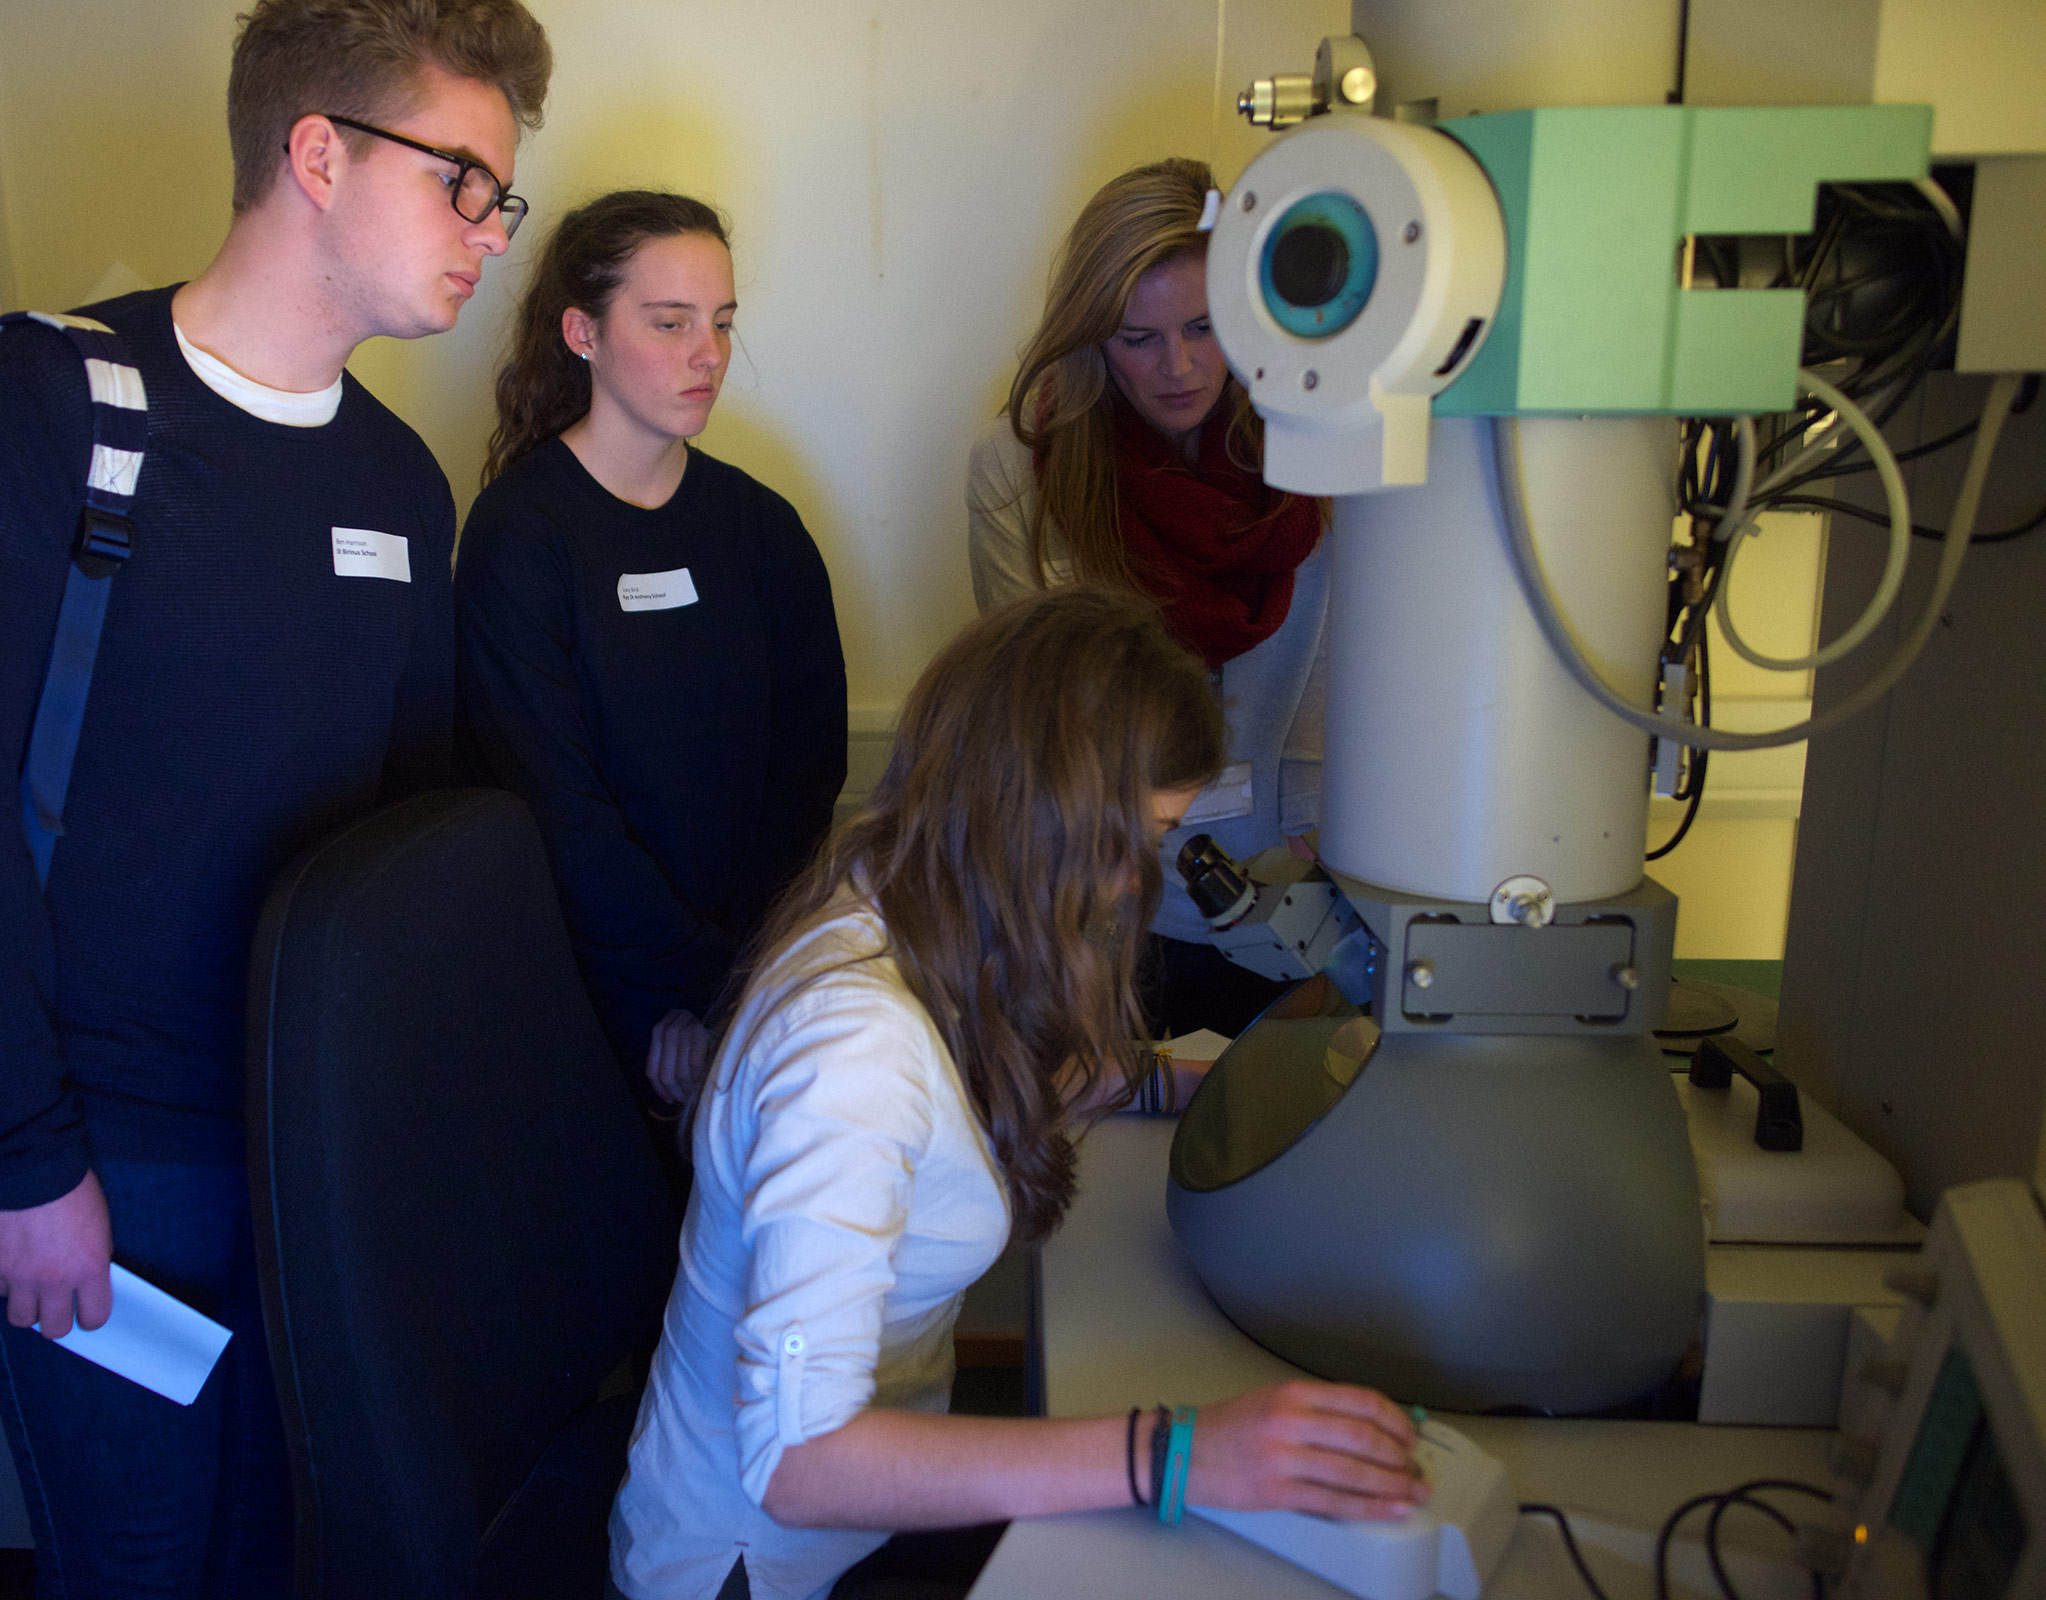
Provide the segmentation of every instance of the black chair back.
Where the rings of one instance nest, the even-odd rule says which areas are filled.
[[[675,1216],[623,1075],[592,1013],[571,954],[540,838],[525,806],[505,792],[461,789],[412,797],[346,828],[296,861],[270,895],[254,947],[249,1010],[249,1154],[267,1327],[295,1481],[298,1600],[596,1598],[605,1582],[605,1522],[638,1397],[628,1358],[650,1351],[675,1262]]]

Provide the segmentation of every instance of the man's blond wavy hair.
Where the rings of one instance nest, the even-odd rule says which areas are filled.
[[[409,107],[418,73],[427,66],[494,86],[504,94],[517,126],[530,131],[541,123],[553,58],[545,31],[518,0],[259,0],[240,20],[228,88],[228,126],[234,168],[233,209],[239,215],[267,197],[283,168],[285,143],[298,119],[315,112],[375,123],[402,115]],[[343,129],[351,149],[360,149],[372,136]]]

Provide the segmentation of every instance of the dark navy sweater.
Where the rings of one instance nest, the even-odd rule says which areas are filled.
[[[465,525],[456,575],[458,658],[457,752],[472,781],[513,789],[531,805],[546,841],[575,949],[600,1020],[636,1085],[653,1024],[672,1007],[708,1014],[773,896],[806,862],[825,833],[846,769],[846,682],[828,575],[816,547],[789,503],[738,469],[693,449],[678,492],[660,509],[638,509],[605,491],[558,438],[525,455],[480,494]]]
[[[68,1192],[97,1157],[160,1161],[240,1161],[244,980],[254,925],[272,878],[301,849],[382,799],[447,782],[452,691],[450,578],[454,507],[443,473],[415,433],[349,377],[334,420],[300,429],[256,419],[203,386],[176,348],[166,289],[86,309],[122,335],[146,382],[149,449],[137,489],[135,555],[114,583],[46,898],[15,823],[0,831],[0,1209],[36,1205]],[[0,764],[18,775],[54,631],[89,453],[90,423],[82,365],[62,335],[36,327],[0,335]],[[335,573],[333,529],[369,529],[408,540],[410,581]]]

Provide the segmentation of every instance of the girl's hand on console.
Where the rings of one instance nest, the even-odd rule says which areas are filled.
[[[1186,1497],[1189,1502],[1236,1509],[1285,1509],[1345,1520],[1400,1518],[1428,1498],[1429,1489],[1416,1472],[1412,1451],[1416,1430],[1406,1411],[1377,1392],[1353,1386],[1304,1379],[1285,1382],[1198,1410]]]

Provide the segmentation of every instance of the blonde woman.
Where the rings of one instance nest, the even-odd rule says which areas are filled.
[[[1222,727],[1205,674],[1136,596],[1072,588],[1001,607],[968,627],[934,662],[907,700],[892,760],[866,811],[840,828],[774,912],[694,1126],[695,1187],[683,1232],[681,1265],[612,1522],[612,1580],[629,1600],[792,1600],[821,1595],[896,1530],[938,1529],[1155,1499],[1151,1416],[1024,1420],[946,1416],[958,1299],[1012,1237],[1039,1239],[1056,1226],[1073,1195],[1076,1105],[1102,1112],[1127,1101],[1140,1072],[1130,944],[1114,932],[1155,905],[1161,882],[1155,841],[1222,764]],[[1292,1508],[1338,1517],[1398,1516],[1426,1495],[1411,1469],[1412,1426],[1395,1405],[1364,1389],[1300,1380],[1202,1408],[1194,1420],[1187,1499],[1212,1505]],[[872,1562],[838,1595],[889,1593]],[[902,1573],[917,1570],[914,1539],[892,1545]]]
[[[1241,859],[1306,831],[1319,820],[1321,690],[1318,666],[1327,594],[1323,504],[1269,489],[1261,482],[1262,430],[1209,325],[1201,216],[1212,177],[1204,163],[1175,159],[1133,169],[1105,185],[1083,208],[1056,261],[1043,319],[1024,351],[1005,412],[973,447],[968,479],[969,549],[976,599],[983,609],[1023,593],[1075,580],[1141,592],[1158,602],[1172,635],[1206,664],[1220,691],[1229,726],[1226,769],[1185,818]],[[1145,988],[1153,1022],[1176,1032],[1203,1025],[1236,1034],[1278,990],[1225,961],[1204,940],[1204,924],[1168,863],[1181,839],[1167,838],[1168,867]]]

